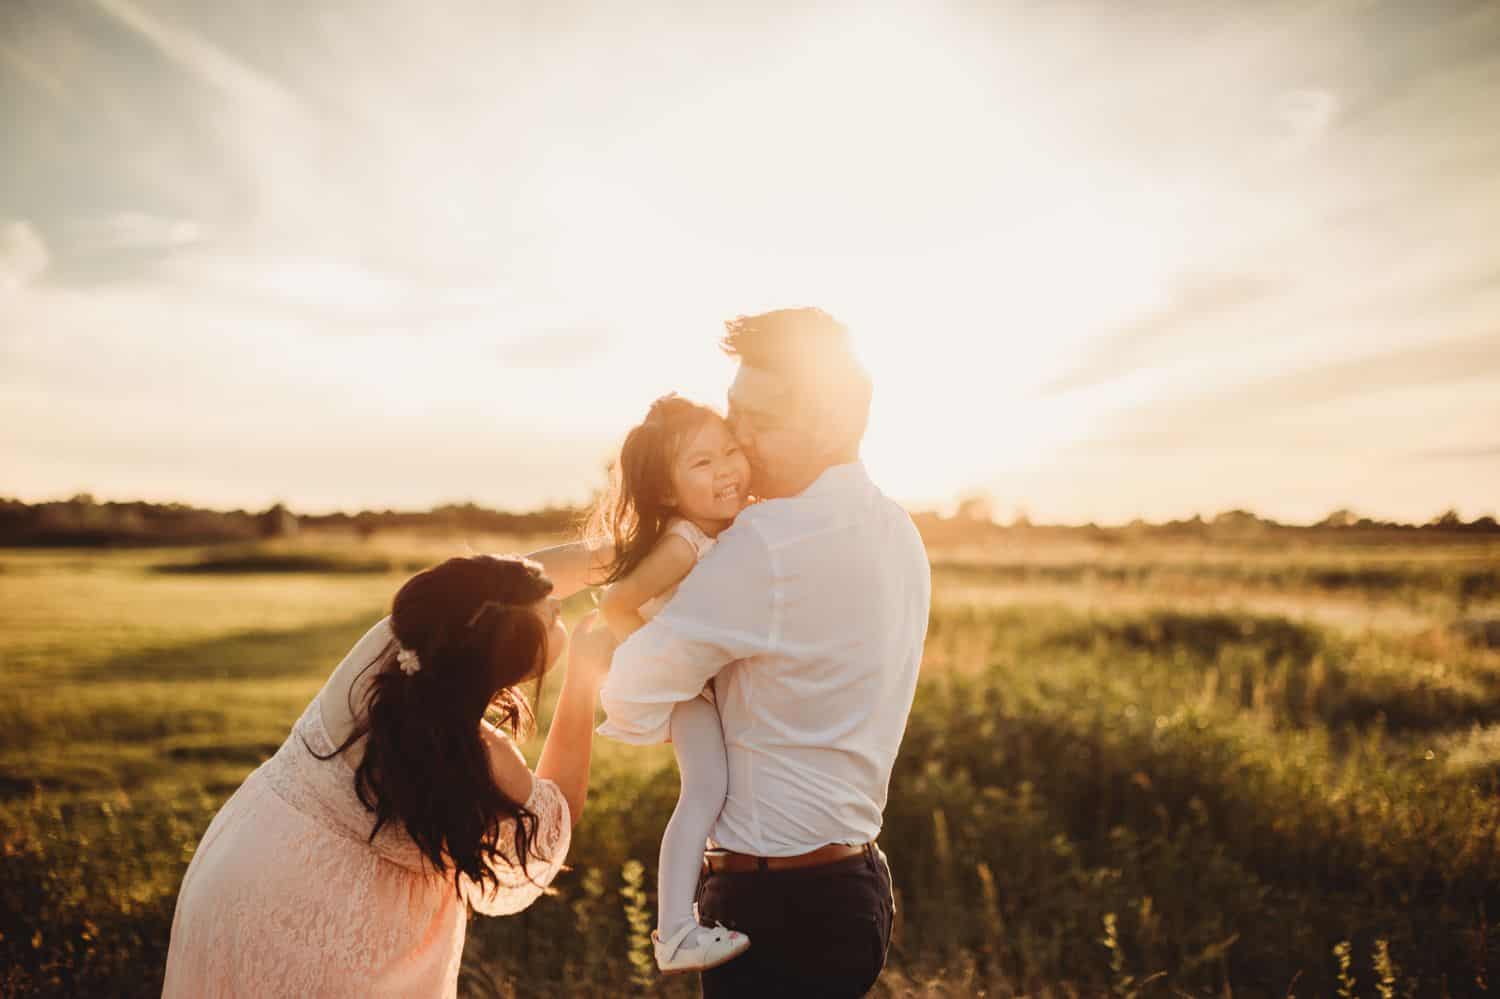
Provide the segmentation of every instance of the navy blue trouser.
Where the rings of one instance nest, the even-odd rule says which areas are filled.
[[[882,851],[870,843],[860,855],[816,867],[714,874],[705,867],[699,881],[697,897],[700,920],[707,924],[719,923],[750,936],[752,945],[747,953],[701,975],[704,999],[824,997],[857,997],[865,995],[877,980],[887,957],[894,914],[894,903],[889,865]]]

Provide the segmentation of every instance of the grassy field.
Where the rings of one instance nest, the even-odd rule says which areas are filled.
[[[923,680],[892,786],[884,841],[899,891],[898,927],[880,995],[1481,995],[1500,968],[1500,857],[1500,547],[1493,542],[1414,547],[1028,544],[1023,537],[984,551],[935,552],[935,599]],[[370,542],[328,539],[249,548],[119,552],[0,551],[0,995],[150,995],[158,993],[176,886],[216,806],[270,753],[346,647],[378,616],[406,572],[466,547],[464,541],[380,536]],[[600,743],[592,802],[557,892],[518,917],[472,923],[462,990],[471,995],[696,994],[690,982],[661,983],[644,947],[658,838],[677,791],[668,753]],[[522,549],[525,540],[470,539],[477,550]]]

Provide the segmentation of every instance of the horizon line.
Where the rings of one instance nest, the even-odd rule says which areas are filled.
[[[1316,522],[1279,521],[1239,506],[1206,514],[1198,510],[1191,515],[1155,521],[1139,516],[1122,521],[1047,522],[1020,510],[1006,522],[994,517],[963,516],[960,511],[963,497],[952,499],[950,512],[911,502],[897,502],[913,516],[932,515],[944,520],[967,521],[977,524],[1009,529],[1067,528],[1126,529],[1139,526],[1152,527],[1199,523],[1210,526],[1222,519],[1237,516],[1269,526],[1298,528],[1375,527],[1414,528],[1437,526],[1442,519],[1453,517],[1455,526],[1499,520],[1495,510],[1480,513],[1467,521],[1459,514],[1457,505],[1450,505],[1423,522],[1380,519],[1347,507],[1336,508]],[[351,512],[343,508],[319,512],[301,511],[280,500],[262,508],[201,506],[187,501],[101,498],[87,491],[64,498],[29,500],[16,496],[0,495],[0,506],[15,504],[30,508],[86,502],[100,506],[178,507],[218,515],[262,516],[280,509],[299,519],[357,518],[362,515],[419,516],[453,508],[470,508],[493,514],[520,517],[586,511],[590,505],[551,501],[525,509],[507,509],[485,505],[472,499],[444,501],[424,508],[367,507]],[[1346,514],[1347,524],[1335,525],[1326,522],[1337,514]]]

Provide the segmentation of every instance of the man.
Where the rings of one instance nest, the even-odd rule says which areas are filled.
[[[705,997],[859,996],[870,989],[884,965],[894,914],[888,861],[876,845],[890,777],[913,698],[929,613],[930,571],[923,545],[908,514],[874,487],[858,457],[872,389],[844,326],[819,309],[787,309],[731,320],[722,347],[740,363],[729,396],[729,420],[752,466],[752,492],[763,501],[741,512],[659,615],[619,646],[601,699],[613,723],[665,739],[671,708],[713,680],[726,742],[730,791],[713,831],[698,890],[699,919],[749,934],[749,952],[701,975]]]

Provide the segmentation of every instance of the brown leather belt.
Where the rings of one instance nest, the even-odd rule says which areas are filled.
[[[763,857],[719,849],[705,850],[704,865],[711,873],[740,873],[760,871],[788,870],[819,866],[855,857],[874,850],[874,843],[853,845],[834,843],[803,854],[780,857]]]

